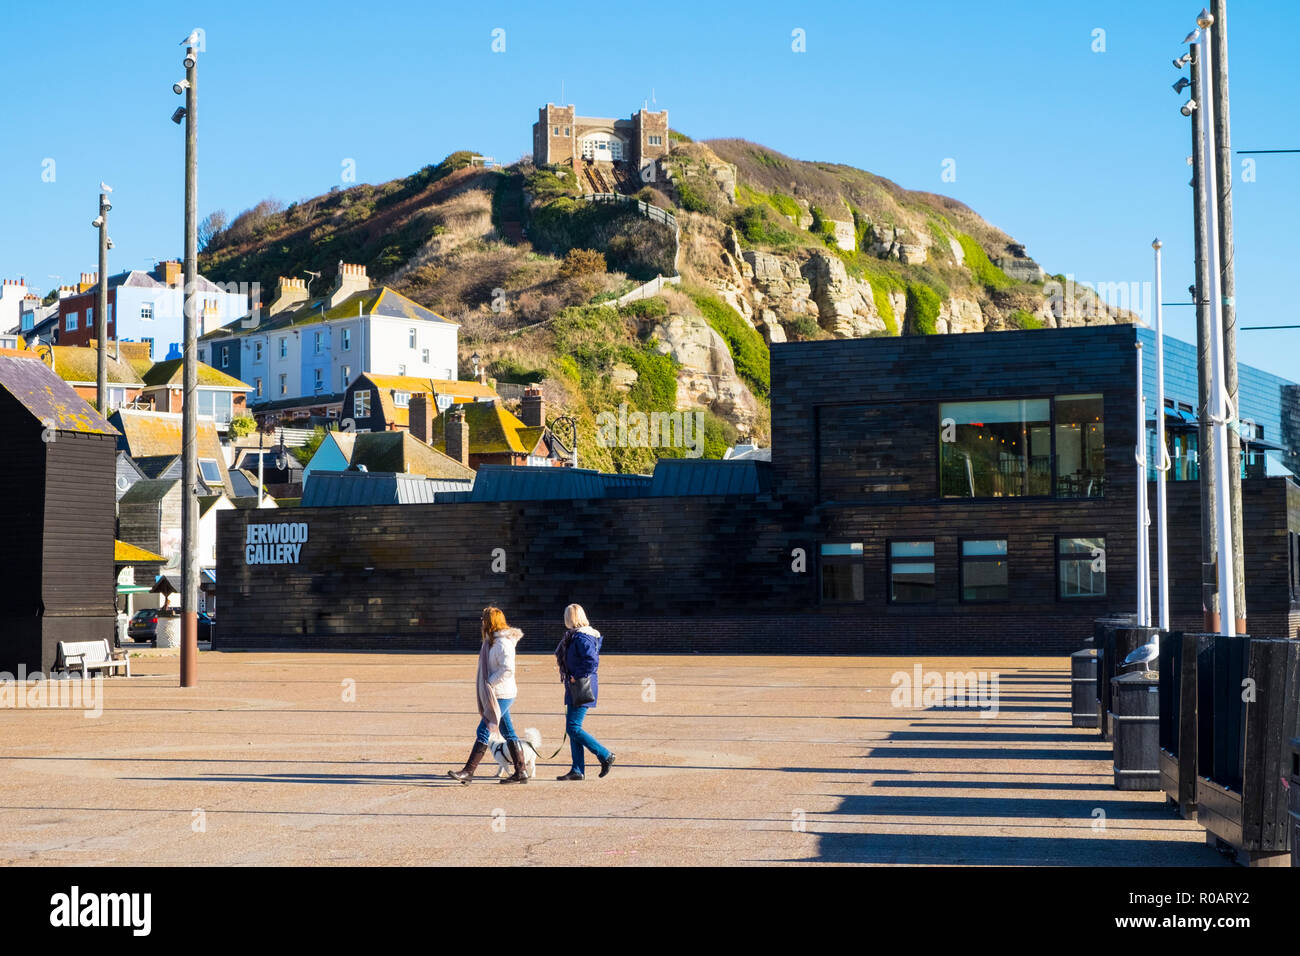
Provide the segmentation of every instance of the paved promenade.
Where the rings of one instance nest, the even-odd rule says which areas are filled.
[[[136,677],[105,680],[103,715],[92,720],[73,710],[0,709],[0,864],[9,865],[106,864],[596,864],[601,865],[831,863],[842,864],[1225,865],[1197,828],[1166,811],[1161,793],[1121,793],[1112,788],[1108,747],[1093,732],[1069,727],[1068,660],[1049,658],[808,658],[605,655],[598,704],[586,726],[619,756],[611,776],[573,784],[554,781],[568,767],[567,748],[526,786],[499,786],[490,756],[472,786],[462,787],[444,776],[464,762],[474,731],[473,655],[202,653],[199,688],[179,690],[176,657],[146,650],[132,662]],[[998,671],[1000,708],[995,718],[951,706],[896,707],[890,677],[919,663],[926,672]],[[515,723],[542,731],[544,759],[558,746],[564,728],[559,686],[550,654],[522,655]]]

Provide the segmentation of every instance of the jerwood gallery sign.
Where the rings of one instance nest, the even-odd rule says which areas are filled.
[[[302,548],[308,539],[308,524],[304,522],[282,522],[270,524],[251,524],[247,526],[245,557],[247,565],[288,564],[298,564]]]

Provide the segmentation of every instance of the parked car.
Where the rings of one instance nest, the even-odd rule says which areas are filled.
[[[180,609],[172,607],[142,609],[134,614],[128,624],[128,637],[134,641],[152,642],[156,640],[156,629],[159,616],[170,617],[180,616]],[[211,641],[212,617],[201,611],[198,615],[198,641]]]

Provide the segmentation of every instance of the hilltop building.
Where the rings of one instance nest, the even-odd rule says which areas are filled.
[[[667,110],[653,112],[643,108],[626,119],[578,116],[573,105],[559,106],[550,103],[539,109],[539,119],[533,126],[533,158],[536,165],[568,165],[577,169],[584,164],[621,164],[628,170],[636,172],[669,153],[669,123]]]

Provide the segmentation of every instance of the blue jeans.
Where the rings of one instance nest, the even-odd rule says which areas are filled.
[[[508,741],[518,741],[508,711],[514,699],[498,699],[498,704],[500,711],[500,717],[499,730],[502,736]],[[480,743],[485,745],[489,744],[489,730],[487,722],[481,719],[476,732],[476,740]]]
[[[610,751],[601,744],[582,727],[587,711],[586,705],[577,707],[572,706],[566,707],[566,729],[570,739],[572,770],[585,775],[585,755],[584,748],[589,749],[602,762],[610,756]]]

